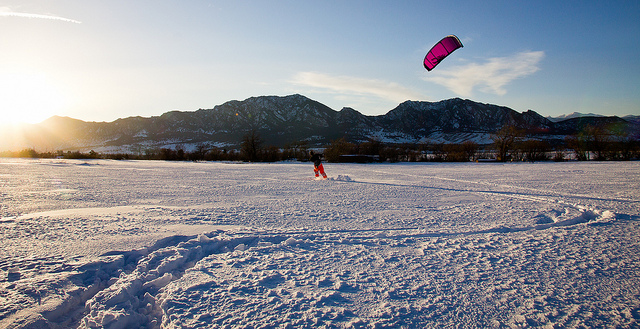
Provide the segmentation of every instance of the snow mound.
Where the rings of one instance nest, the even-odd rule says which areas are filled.
[[[338,175],[335,179],[336,181],[340,181],[349,182],[354,181],[347,175]]]
[[[598,223],[600,224],[605,223],[609,223],[615,221],[617,215],[613,212],[608,210],[603,211],[597,210],[588,210],[584,212],[583,217],[586,220],[591,223]]]
[[[255,237],[231,239],[224,235],[218,236],[199,235],[173,246],[168,246],[152,252],[138,261],[135,269],[130,273],[121,275],[107,288],[102,290],[86,302],[87,315],[82,319],[80,328],[121,328],[150,326],[155,327],[159,326],[163,318],[163,303],[157,300],[158,292],[172,281],[181,277],[186,270],[194,266],[198,261],[209,254],[234,251],[239,252],[247,251],[249,241],[255,240]]]

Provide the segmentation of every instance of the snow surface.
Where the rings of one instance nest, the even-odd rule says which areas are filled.
[[[212,162],[202,163],[92,160],[88,161],[0,159],[0,238],[0,328],[377,328],[640,327],[640,162],[408,164],[324,164],[331,179],[315,181],[310,163],[247,164]]]

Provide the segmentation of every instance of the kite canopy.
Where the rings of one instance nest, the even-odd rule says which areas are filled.
[[[454,51],[459,48],[463,47],[463,46],[459,39],[454,35],[449,35],[444,38],[434,45],[424,58],[424,66],[429,72],[445,58]]]

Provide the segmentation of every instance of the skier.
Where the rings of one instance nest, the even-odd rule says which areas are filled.
[[[322,164],[321,161],[322,154],[317,154],[312,151],[309,152],[310,156],[310,161],[314,162],[314,169],[315,177],[318,178],[320,174],[321,174],[324,179],[327,179],[327,176],[325,172]]]

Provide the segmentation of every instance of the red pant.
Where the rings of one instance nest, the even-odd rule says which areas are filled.
[[[319,164],[319,166],[314,166],[314,169],[315,177],[319,177],[319,173],[320,174],[324,177],[322,178],[327,178],[327,176],[325,172],[322,164]]]

